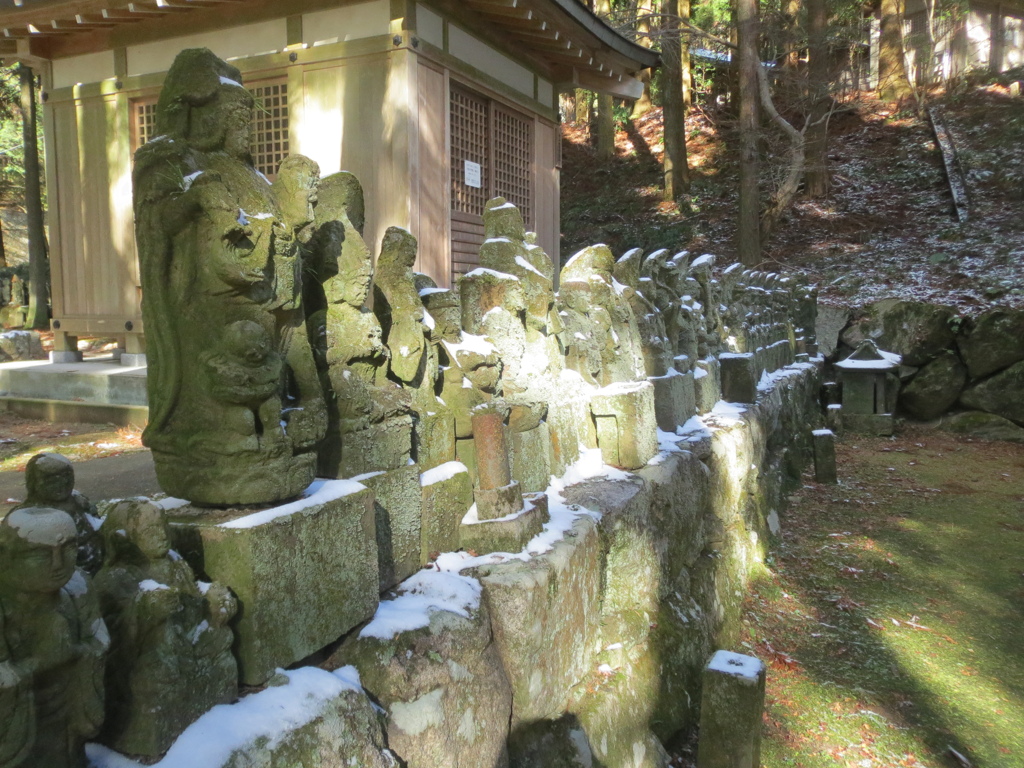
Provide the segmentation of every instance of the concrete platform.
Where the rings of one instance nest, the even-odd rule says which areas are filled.
[[[22,416],[50,421],[71,421],[91,423],[112,423],[120,426],[145,424],[148,413],[146,386],[146,366],[123,366],[110,356],[73,363],[54,363],[47,361],[19,361],[0,364],[0,407]]]

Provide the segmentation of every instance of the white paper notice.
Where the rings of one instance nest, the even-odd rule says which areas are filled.
[[[465,184],[470,187],[477,188],[482,188],[481,165],[468,160],[464,160],[464,170]]]

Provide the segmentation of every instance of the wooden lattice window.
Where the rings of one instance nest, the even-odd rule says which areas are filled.
[[[481,95],[453,85],[450,94],[451,230],[452,277],[468,272],[479,264],[479,249],[484,240],[483,213],[486,202],[493,197],[501,196],[518,206],[528,229],[533,223],[533,203],[534,124],[532,119]]]
[[[486,202],[490,196],[490,156],[488,143],[489,104],[488,100],[453,86],[450,99],[451,195],[452,210],[474,215],[481,216]],[[479,169],[478,178],[474,176],[475,166]]]
[[[133,152],[151,139],[156,135],[156,113],[157,99],[155,96],[131,100],[131,148]]]
[[[280,163],[289,155],[289,119],[287,81],[264,82],[250,85],[249,89],[255,100],[252,125],[251,151],[254,167],[269,178],[274,179]]]
[[[524,222],[529,223],[532,217],[533,122],[501,107],[494,107],[494,195],[503,197],[517,206],[522,214]]]

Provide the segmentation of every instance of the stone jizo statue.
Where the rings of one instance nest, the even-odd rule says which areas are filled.
[[[58,453],[38,453],[27,462],[25,473],[27,496],[25,501],[15,509],[34,507],[44,507],[61,510],[71,516],[76,525],[78,546],[77,565],[91,575],[95,575],[102,563],[103,557],[102,539],[97,529],[101,522],[95,508],[84,495],[74,489],[75,479],[73,466],[70,460]]]
[[[166,77],[157,107],[157,136],[137,151],[133,179],[136,232],[145,299],[143,309],[150,349],[148,378],[150,420],[142,439],[151,448],[162,488],[168,493],[207,507],[270,503],[299,495],[313,480],[317,445],[325,432],[325,407],[302,310],[302,239],[312,217],[319,171],[312,161],[291,158],[275,188],[253,167],[249,153],[253,98],[241,84],[240,72],[205,49],[188,49],[179,54]]]
[[[11,511],[0,523],[0,766],[12,768],[85,768],[84,742],[98,732],[104,716],[103,678],[104,660],[109,644],[107,629],[100,615],[86,575],[75,567],[78,551],[76,523],[66,511],[43,507],[23,507]]]
[[[118,502],[107,512],[102,529],[106,547],[106,562],[94,581],[113,641],[106,677],[108,718],[100,740],[122,753],[152,756],[162,753],[190,723],[215,704],[232,702],[237,696],[237,665],[230,651],[234,635],[228,624],[237,611],[237,601],[227,588],[219,584],[198,584],[190,567],[170,547],[163,510],[145,498]]]

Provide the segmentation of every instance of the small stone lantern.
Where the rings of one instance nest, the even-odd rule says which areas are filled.
[[[892,435],[894,430],[894,411],[899,388],[897,372],[901,359],[897,354],[880,350],[872,340],[863,340],[850,356],[834,365],[839,369],[842,386],[841,421],[843,428],[851,431],[884,435]]]

